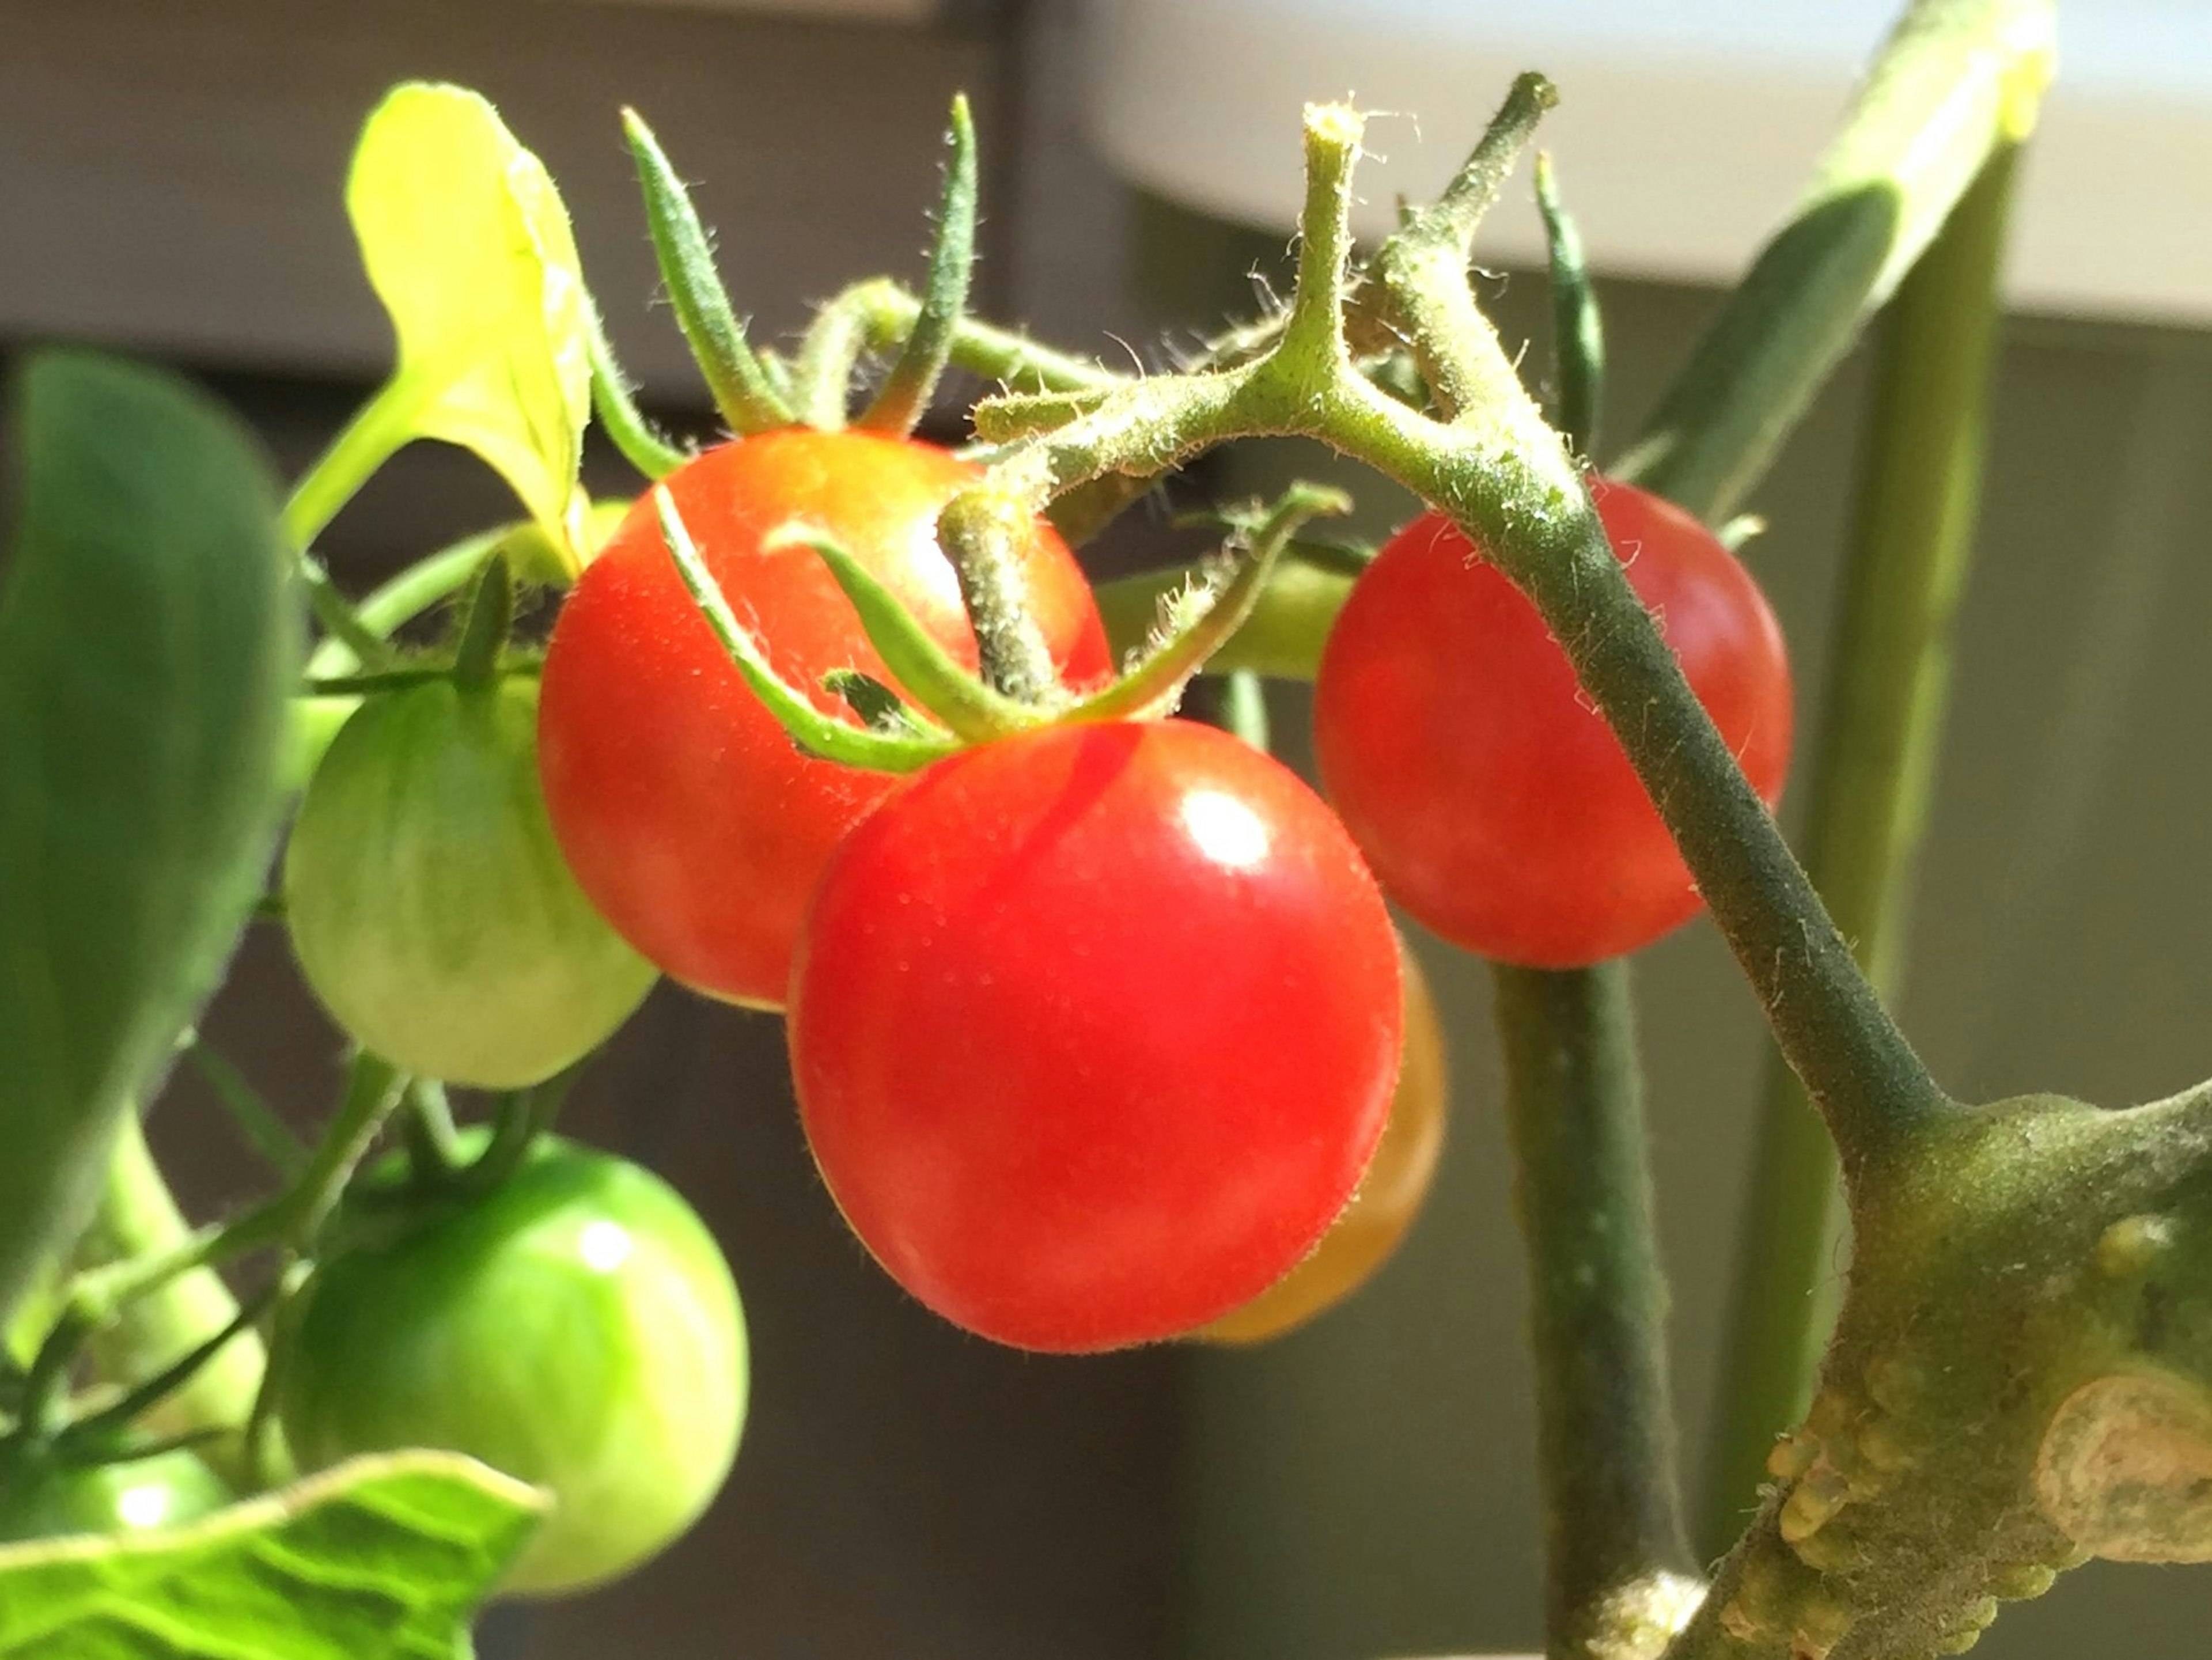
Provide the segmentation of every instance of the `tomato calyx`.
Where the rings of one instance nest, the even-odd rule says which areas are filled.
[[[1248,618],[1277,560],[1299,529],[1314,517],[1348,511],[1348,498],[1333,488],[1295,483],[1269,509],[1237,516],[1222,557],[1207,579],[1168,597],[1150,642],[1117,678],[1096,690],[1073,695],[1054,678],[1031,696],[1018,696],[965,670],[880,581],[827,532],[803,523],[788,524],[767,538],[766,548],[805,546],[819,557],[854,605],[870,642],[921,706],[915,709],[871,677],[841,671],[827,682],[867,723],[859,727],[824,712],[771,667],[761,642],[732,611],[665,487],[655,486],[654,501],[663,535],[688,591],[748,684],[802,750],[844,764],[895,773],[912,772],[966,747],[1054,725],[1163,717],[1175,709],[1188,683]],[[943,514],[948,547],[966,553],[997,542],[988,560],[957,558],[972,614],[985,610],[977,597],[993,583],[968,576],[977,565],[1012,566],[1006,503],[981,487],[955,498]],[[976,615],[979,638],[989,618]]]

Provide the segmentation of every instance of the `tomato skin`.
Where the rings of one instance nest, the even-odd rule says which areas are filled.
[[[124,1462],[86,1468],[43,1468],[0,1472],[0,1544],[75,1535],[127,1533],[185,1524],[230,1504],[233,1493],[207,1465],[188,1450],[177,1450]]]
[[[596,913],[568,872],[552,836],[533,757],[537,692],[527,678],[510,678],[496,686],[465,691],[441,680],[369,699],[340,730],[308,784],[287,849],[284,878],[289,930],[306,979],[340,1024],[366,1045],[406,1070],[473,1086],[511,1089],[544,1079],[583,1057],[616,1030],[650,990],[654,973]]]
[[[1274,761],[1214,728],[1174,721],[1054,727],[964,751],[922,772],[860,825],[832,857],[811,906],[793,970],[789,1036],[803,1124],[830,1189],[862,1241],[905,1289],[954,1323],[1014,1347],[1060,1352],[1100,1351],[1179,1335],[1249,1299],[1297,1262],[1344,1207],[1382,1131],[1401,1041],[1398,964],[1387,911],[1356,850],[1318,796]]]
[[[893,779],[803,756],[744,684],[681,585],[649,498],[641,500],[586,570],[560,613],[544,670],[539,757],[555,828],[584,889],[630,942],[671,975],[714,995],[764,1008],[781,1006],[805,901],[836,842],[890,788]],[[762,552],[761,540],[791,520],[823,527],[896,593],[955,657],[972,668],[978,658],[953,567],[935,543],[936,514],[978,471],[933,446],[870,433],[790,429],[750,437],[705,453],[664,481],[738,617],[755,629],[774,667],[828,711],[845,712],[820,677],[851,666],[896,684],[819,557],[803,547]],[[1024,555],[1032,608],[1055,660],[1075,684],[1103,678],[1113,666],[1090,591],[1066,545],[1042,522]]]
[[[712,1236],[675,1191],[640,1166],[554,1138],[544,1138],[499,1188],[383,1247],[366,1246],[318,1265],[287,1354],[277,1402],[286,1438],[304,1470],[322,1468],[357,1454],[422,1446],[457,1450],[552,1492],[556,1502],[501,1587],[504,1592],[548,1594],[580,1590],[629,1571],[683,1533],[712,1500],[732,1463],[744,1414],[748,1379],[745,1332],[736,1287]]]
[[[1355,1195],[1311,1253],[1259,1296],[1192,1333],[1198,1339],[1230,1347],[1270,1341],[1304,1325],[1365,1285],[1395,1252],[1418,1214],[1432,1183],[1443,1143],[1447,1082],[1444,1046],[1435,1003],[1417,958],[1401,939],[1404,1027],[1399,1074],[1384,1130]]]
[[[1542,968],[1578,967],[1644,947],[1697,914],[1703,904],[1666,829],[1609,727],[1578,690],[1570,663],[1532,605],[1448,520],[1431,512],[1397,532],[1357,583],[1326,644],[1316,684],[1316,750],[1325,790],[1390,896],[1443,938],[1498,960]],[[1633,587],[1656,617],[1688,679],[1762,799],[1773,805],[1787,772],[1793,698],[1784,640],[1750,574],[1696,520],[1646,491],[1600,481],[1594,489],[1599,512]]]

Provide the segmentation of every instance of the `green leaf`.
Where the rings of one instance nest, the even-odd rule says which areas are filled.
[[[276,520],[272,479],[246,435],[211,404],[167,376],[87,356],[57,354],[35,358],[21,379],[19,405],[20,512],[0,611],[0,1316],[89,1212],[120,1117],[170,1061],[178,1036],[210,993],[263,885],[278,816],[277,766],[289,690],[303,655],[302,617]]]
[[[432,437],[471,449],[506,478],[533,518],[574,557],[571,517],[591,394],[590,310],[568,216],[550,176],[479,94],[454,86],[410,82],[393,89],[368,119],[354,156],[345,198],[368,279],[391,316],[398,342],[395,374],[300,489],[289,519],[303,547],[383,459],[413,437]]]
[[[416,1451],[356,1459],[264,1498],[233,1505],[185,1528],[148,1534],[86,1536],[0,1548],[0,1660],[450,1660],[468,1651],[468,1620],[532,1531],[544,1501],[537,1491],[456,1454]]]

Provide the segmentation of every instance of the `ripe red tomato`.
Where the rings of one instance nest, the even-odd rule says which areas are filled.
[[[1401,940],[1404,1028],[1400,1069],[1386,1126],[1355,1195],[1313,1251],[1264,1292],[1191,1334],[1206,1341],[1239,1346],[1263,1343],[1302,1327],[1365,1285],[1395,1251],[1417,1217],[1432,1183],[1443,1148],[1447,1082],[1445,1057],[1438,1014],[1418,960]]]
[[[541,691],[539,762],[554,830],[580,885],[617,929],[663,970],[716,996],[762,1006],[781,1006],[804,903],[829,853],[894,781],[802,755],[742,681],[684,589],[647,498],[624,520],[567,599],[550,642]],[[888,586],[957,658],[974,666],[977,653],[952,566],[934,541],[938,511],[978,473],[946,453],[913,441],[866,433],[789,429],[750,437],[705,453],[666,480],[682,516],[739,618],[755,629],[774,667],[828,710],[845,712],[820,678],[847,666],[895,684],[826,569],[804,547],[763,553],[761,540],[793,519],[823,527]],[[1066,547],[1042,523],[1024,554],[1031,605],[1055,660],[1074,684],[1103,677],[1112,663],[1089,588]]]
[[[1281,765],[1224,733],[1190,722],[1166,721],[1056,727],[969,750],[927,769],[864,821],[835,854],[817,891],[793,966],[789,1034],[801,1114],[817,1164],[848,1222],[890,1273],[922,1302],[961,1326],[1012,1346],[1061,1352],[1105,1350],[1181,1334],[1249,1299],[1297,1263],[1342,1209],[1370,1158],[1388,1113],[1402,1036],[1398,960],[1386,909],[1355,848],[1319,798]]]
[[[1646,946],[1695,915],[1702,903],[1670,837],[1613,733],[1578,688],[1568,660],[1533,606],[1446,519],[1428,513],[1397,532],[1357,583],[1324,648],[1315,696],[1316,746],[1323,787],[1389,893],[1430,928],[1465,948],[1504,961],[1548,969],[1584,965]],[[1790,751],[1793,702],[1785,644],[1774,617],[1750,575],[1699,523],[1664,501],[1626,484],[1597,483],[1597,509],[1633,587],[1656,616],[1689,682],[1769,806],[1779,796]]]

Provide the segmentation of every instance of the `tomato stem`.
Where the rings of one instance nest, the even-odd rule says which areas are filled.
[[[1565,973],[1493,964],[1495,1008],[1505,1069],[1507,1122],[1515,1154],[1516,1214],[1527,1244],[1537,1389],[1545,1548],[1547,1652],[1620,1657],[1649,1652],[1648,1631],[1671,1632],[1697,1598],[1674,1472],[1676,1450],[1663,1330],[1667,1292],[1659,1269],[1627,964],[1619,960]],[[1625,1641],[1640,1628],[1646,1642]]]
[[[145,1140],[136,1115],[130,1115],[120,1129],[93,1219],[76,1251],[81,1280],[137,1262],[174,1260],[179,1251],[190,1252],[204,1237],[186,1223]],[[96,1323],[90,1347],[103,1376],[129,1378],[221,1331],[238,1316],[238,1304],[219,1275],[205,1266],[187,1265],[149,1294],[115,1304],[112,1323]],[[235,1339],[167,1400],[153,1426],[170,1432],[212,1428],[235,1430],[252,1400],[264,1364],[261,1344],[249,1333]],[[233,1478],[243,1472],[235,1440],[207,1450],[211,1463]]]
[[[975,630],[983,678],[999,695],[1019,702],[1040,706],[1052,700],[1060,684],[1042,633],[1029,607],[1026,585],[1015,550],[1032,533],[1032,514],[1024,504],[978,486],[964,490],[949,502],[938,519],[939,542],[955,568],[967,614]]]
[[[1806,793],[1805,866],[1875,987],[1890,995],[1899,988],[1910,875],[1930,801],[1949,677],[1952,627],[1970,564],[1985,439],[2004,229],[2016,149],[2001,146],[1897,294],[1882,334],[1853,551],[1845,569],[1823,728]],[[1703,1502],[1702,1544],[1717,1554],[1753,1505],[1773,1440],[1802,1414],[1833,1316],[1836,1158],[1796,1078],[1778,1061],[1769,1068]]]
[[[708,240],[688,193],[649,127],[634,110],[624,110],[623,119],[645,199],[651,240],[681,329],[702,369],[719,411],[735,434],[744,435],[792,424],[795,417],[752,352],[716,271]]]
[[[454,684],[466,690],[481,690],[495,685],[501,676],[501,659],[514,623],[515,611],[514,585],[509,562],[503,552],[495,550],[482,565],[463,611],[450,672]]]
[[[610,439],[631,465],[649,480],[659,481],[690,459],[690,453],[669,441],[654,428],[634,402],[630,381],[614,358],[600,312],[587,298],[586,308],[587,348],[590,355],[592,406]]]
[[[846,402],[855,365],[864,354],[901,345],[916,325],[922,301],[894,280],[874,278],[851,285],[819,307],[800,344],[793,374],[798,415],[805,423],[824,431],[837,430],[846,423]],[[1044,345],[1020,333],[963,314],[954,319],[950,339],[951,364],[1000,384],[1015,393],[1112,388],[1127,379],[1094,361]]]
[[[958,324],[966,307],[974,266],[979,170],[973,125],[965,94],[956,94],[951,105],[949,139],[951,149],[939,217],[938,234],[920,307],[900,354],[857,424],[861,428],[903,435],[910,433],[925,413],[951,354]]]
[[[305,1170],[310,1152],[233,1063],[195,1033],[184,1049],[184,1057],[205,1082],[244,1139],[270,1167],[288,1181],[297,1178]]]

